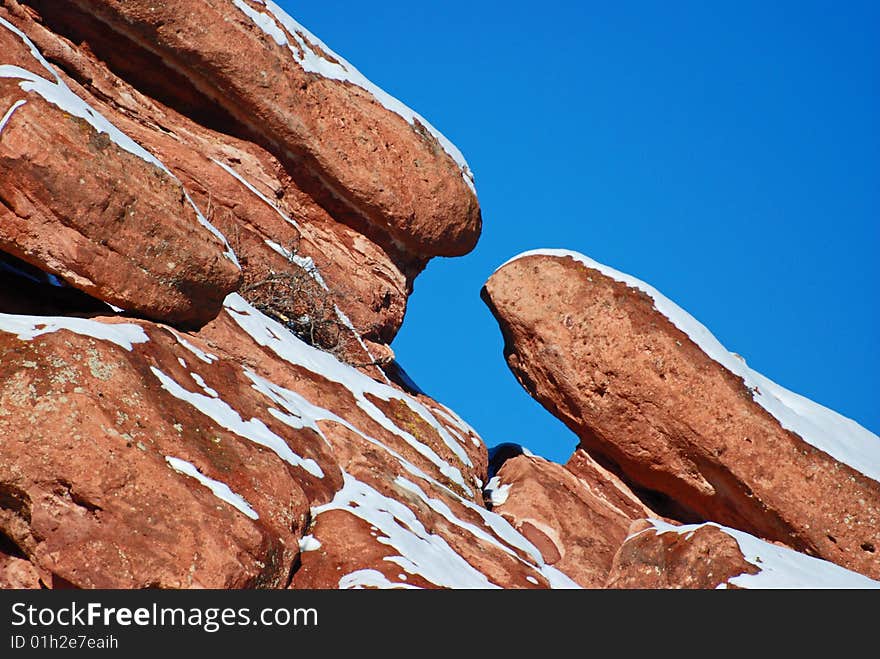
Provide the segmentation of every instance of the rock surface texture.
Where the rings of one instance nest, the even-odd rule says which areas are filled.
[[[0,1],[0,588],[566,588],[875,586],[878,507],[876,473],[802,437],[757,404],[757,381],[726,370],[651,306],[649,298],[569,258],[531,257],[506,266],[490,281],[487,294],[507,336],[510,365],[531,392],[581,436],[581,445],[566,465],[553,464],[510,445],[490,453],[473,427],[411,383],[389,346],[401,325],[414,279],[433,256],[459,256],[474,248],[482,223],[472,175],[460,152],[424,119],[364,78],[356,69],[269,0],[185,0],[162,3],[134,0]],[[828,416],[845,432],[852,423]]]
[[[499,322],[505,341],[505,355],[510,368],[527,391],[578,434],[581,449],[609,467],[659,512],[681,520],[710,520],[739,529],[876,578],[880,576],[880,563],[876,551],[880,541],[880,439],[857,424],[786,390],[748,368],[740,358],[726,351],[706,329],[650,286],[575,253],[549,250],[522,255],[501,267],[485,284],[484,298]]]

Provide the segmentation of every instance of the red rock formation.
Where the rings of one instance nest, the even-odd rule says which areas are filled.
[[[0,249],[55,275],[95,297],[158,320],[192,326],[203,325],[218,313],[225,295],[239,287],[240,271],[219,234],[213,234],[177,179],[167,171],[155,157],[115,129],[70,90],[20,32],[6,21],[0,24],[0,45],[7,68],[0,79],[0,106],[4,111],[0,148]]]
[[[558,407],[582,434],[582,447],[564,467],[533,457],[495,455],[497,474],[487,485],[488,454],[478,434],[450,410],[412,386],[388,346],[401,324],[413,279],[432,256],[467,253],[479,235],[480,214],[469,171],[458,151],[419,117],[380,90],[272,4],[258,0],[188,0],[180,2],[0,0],[0,276],[0,587],[431,588],[652,587],[748,585],[759,557],[772,557],[794,581],[814,570],[820,583],[871,584],[850,573],[726,529],[677,529],[652,520],[653,530],[628,536],[633,519],[712,512],[818,553],[822,534],[834,532],[842,560],[870,573],[858,559],[877,544],[864,531],[874,518],[876,494],[857,471],[809,447],[737,396],[736,381],[689,344],[666,378],[684,378],[667,405],[638,352],[643,336],[619,331],[652,323],[651,346],[671,364],[673,331],[619,285],[604,281],[600,288],[618,307],[594,326],[618,332],[602,348],[613,369],[586,349],[596,387],[584,389],[578,368],[565,361],[583,350],[561,329],[545,334],[543,315],[562,305],[591,300],[565,277],[537,290],[512,279],[492,294],[518,314],[539,293],[543,304],[506,329],[527,376],[532,355],[548,351],[534,389],[566,392]],[[712,434],[724,422],[762,443],[746,450]],[[695,402],[728,405],[733,422],[687,411]],[[798,452],[772,475],[770,451]],[[641,447],[614,444],[660,427]],[[569,308],[560,318],[567,331],[580,320]],[[702,399],[687,388],[701,378],[709,389]],[[827,516],[832,505],[845,513],[835,526]],[[786,494],[790,481],[813,480]],[[621,381],[635,392],[620,399]],[[595,416],[581,414],[582,396]],[[802,508],[816,508],[807,526]]]
[[[880,462],[880,440],[856,424],[787,391],[756,374],[720,346],[707,331],[653,289],[577,255],[548,253],[523,256],[501,267],[485,285],[484,298],[501,325],[508,364],[525,389],[577,434],[582,448],[616,467],[630,485],[660,494],[656,501],[672,500],[664,513],[717,521],[790,546],[876,578],[880,575],[875,549],[880,543],[880,483],[868,475]],[[768,408],[804,434],[787,430]]]
[[[485,448],[472,430],[437,403],[376,381],[301,341],[233,295],[221,315],[197,334],[183,334],[164,326],[118,319],[6,315],[0,319],[0,533],[36,568],[43,584],[85,587],[284,587],[297,560],[296,587],[350,587],[373,584],[379,571],[390,584],[450,587],[533,586],[571,583],[543,562],[540,553],[502,518],[484,509],[478,482],[485,477]]]
[[[260,1],[185,0],[167,4],[135,0],[79,0],[61,5],[38,0],[31,2],[56,29],[88,41],[93,49],[124,74],[174,104],[213,115],[206,123],[224,123],[226,131],[249,136],[276,155],[304,188],[333,208],[353,207],[364,220],[420,254],[455,256],[473,249],[480,230],[480,209],[469,181],[470,173],[456,149],[431,128],[426,121],[367,81],[356,70],[278,8],[270,8]],[[402,170],[413,175],[400,177]]]
[[[616,552],[625,539],[632,520],[656,515],[642,504],[616,477],[597,466],[590,475],[583,469],[584,478],[580,478],[562,466],[532,455],[524,454],[505,460],[490,483],[490,501],[494,512],[499,513],[539,549],[546,563],[559,569],[586,589],[604,587]]]
[[[25,32],[44,55],[60,66],[59,74],[69,87],[111,122],[158,157],[182,181],[199,208],[232,242],[245,274],[245,287],[265,279],[267,273],[297,270],[303,265],[319,273],[331,301],[364,337],[386,344],[392,340],[402,322],[413,278],[422,270],[427,257],[403,251],[395,240],[382,245],[339,220],[350,220],[351,211],[332,216],[299,187],[273,156],[255,144],[209,128],[146,95],[118,77],[84,45],[77,46],[49,30],[16,2],[6,0],[7,18]]]
[[[36,570],[32,564],[26,560],[0,553],[0,589],[35,589],[39,588],[39,576]]]

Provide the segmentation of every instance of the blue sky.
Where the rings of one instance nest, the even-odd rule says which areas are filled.
[[[435,259],[417,280],[404,326],[393,345],[400,361],[422,388],[470,421],[490,446],[512,440],[554,460],[565,461],[577,439],[524,392],[505,366],[498,326],[478,297],[482,285],[496,267],[521,250],[543,247],[571,248],[647,281],[699,319],[728,347],[770,378],[852,418],[873,431],[880,431],[880,295],[880,39],[880,3],[788,2],[470,2],[417,3],[392,0],[380,3],[319,2],[281,5],[378,84],[425,116],[463,150],[475,174],[485,224],[477,250],[460,259]]]

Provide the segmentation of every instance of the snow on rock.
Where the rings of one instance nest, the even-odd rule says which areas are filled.
[[[321,545],[320,541],[319,541],[311,535],[306,535],[301,538],[299,545],[301,552],[314,551],[320,549]]]
[[[16,110],[27,102],[25,99],[20,99],[13,103],[0,119],[0,135]]]
[[[165,459],[174,470],[197,480],[211,491],[216,497],[232,506],[250,518],[255,520],[259,518],[258,513],[239,495],[233,492],[229,486],[222,482],[210,478],[201,473],[194,465],[182,459],[166,455]]]
[[[260,313],[237,294],[231,294],[226,301],[226,307],[230,315],[258,344],[268,347],[280,357],[290,363],[302,367],[319,376],[343,386],[354,396],[358,406],[370,416],[377,424],[405,440],[410,446],[437,466],[441,472],[468,493],[473,492],[466,483],[459,468],[443,460],[432,448],[420,441],[408,431],[399,427],[366,396],[370,395],[384,401],[398,401],[403,403],[434,430],[460,462],[465,466],[471,466],[470,458],[460,445],[422,403],[389,385],[377,382],[355,369],[339,361],[329,354],[307,345],[298,339],[277,322]]]
[[[226,402],[218,398],[189,391],[177,383],[174,379],[155,367],[150,366],[150,370],[160,382],[163,388],[173,396],[188,403],[223,427],[246,439],[270,449],[284,461],[318,478],[322,478],[324,474],[319,465],[312,458],[304,459],[294,453],[283,438],[272,432],[261,419],[253,418],[246,421]]]
[[[19,66],[5,64],[0,66],[0,78],[8,78],[21,80],[19,86],[23,91],[35,93],[67,113],[85,120],[98,132],[105,134],[120,148],[138,157],[160,169],[170,178],[178,183],[178,179],[169,171],[161,161],[121,131],[84,100],[75,94],[62,79],[25,34],[8,21],[0,17],[0,26],[12,32],[22,40],[38,63],[51,75],[52,81]],[[184,189],[183,193],[201,225],[215,236],[224,245],[226,257],[238,266],[237,258],[225,238],[204,216]],[[14,106],[0,124],[0,131],[11,113],[15,108]]]
[[[328,46],[291,17],[276,2],[257,0],[266,7],[266,12],[259,11],[243,0],[233,0],[235,5],[280,46],[286,46],[296,61],[308,72],[355,85],[370,93],[385,108],[399,115],[412,125],[419,124],[427,130],[457,164],[466,183],[475,192],[473,174],[460,150],[449,140],[420,115],[370,81],[352,65],[332,50]]]
[[[332,510],[343,510],[363,520],[376,528],[379,532],[378,542],[389,546],[396,553],[386,559],[412,574],[419,575],[436,586],[448,588],[498,588],[497,584],[492,583],[451,548],[445,539],[428,531],[410,509],[401,502],[383,495],[373,488],[345,473],[343,487],[330,503],[313,509],[313,517],[318,516]]]
[[[527,391],[578,435],[580,451],[617,470],[634,490],[660,492],[657,514],[684,521],[711,520],[828,560],[873,578],[880,578],[880,566],[875,553],[880,541],[880,438],[849,419],[788,391],[759,374],[726,349],[696,320],[648,285],[576,253],[564,250],[538,250],[524,253],[500,267],[488,280],[481,294],[503,330],[507,364]]]
[[[782,387],[748,366],[740,356],[727,350],[707,328],[671,300],[643,281],[605,265],[577,252],[561,249],[538,249],[524,252],[512,258],[503,265],[530,256],[569,257],[615,280],[646,293],[654,302],[655,308],[681,330],[711,358],[742,379],[750,390],[754,400],[778,420],[783,427],[797,434],[808,443],[875,480],[880,482],[880,437],[848,418]]]
[[[503,504],[507,501],[511,484],[502,484],[498,476],[493,476],[484,489],[484,493],[488,500],[494,506],[498,506]]]
[[[344,576],[340,579],[338,584],[340,589],[418,589],[418,587],[404,582],[392,582],[383,574],[377,570],[369,569],[365,569],[355,571]]]
[[[102,341],[109,341],[129,351],[133,349],[133,344],[146,343],[149,339],[141,326],[127,323],[109,323],[74,317],[57,317],[17,315],[0,313],[0,331],[15,334],[20,340],[30,340],[45,334],[65,330]]]

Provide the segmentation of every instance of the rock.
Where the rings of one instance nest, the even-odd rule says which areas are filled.
[[[149,153],[126,137],[71,91],[21,33],[5,20],[0,23],[0,43],[6,68],[0,79],[0,106],[4,109],[0,148],[0,250],[52,274],[92,296],[150,318],[184,326],[201,326],[217,314],[225,296],[239,286],[240,271],[224,242],[192,205],[179,181]]]
[[[876,578],[880,572],[875,550],[880,543],[880,485],[876,469],[880,462],[880,440],[857,424],[777,386],[725,351],[704,327],[647,285],[571,252],[528,253],[501,267],[487,282],[483,296],[502,328],[508,365],[527,391],[578,435],[581,447],[621,474],[628,485],[653,496],[652,507],[660,513],[686,520],[712,520],[797,549]]]
[[[604,586],[616,552],[626,538],[629,527],[634,519],[655,515],[632,495],[626,496],[626,487],[613,475],[596,471],[590,478],[581,479],[562,466],[533,455],[522,454],[505,460],[498,468],[496,475],[490,482],[492,509],[506,519],[540,550],[545,562],[557,568],[585,588],[600,588]],[[617,506],[621,497],[627,499],[623,509]]]
[[[618,476],[598,463],[591,455],[581,448],[577,448],[564,467],[582,482],[588,483],[590,488],[609,505],[620,511],[630,519],[637,519],[647,516],[657,516]]]
[[[209,128],[146,95],[110,71],[83,42],[78,47],[46,28],[21,7],[9,16],[53,62],[61,64],[61,74],[72,88],[128,135],[155,155],[183,182],[196,205],[231,242],[241,264],[244,276],[243,290],[265,281],[269,273],[292,272],[299,276],[319,275],[327,290],[329,324],[340,322],[336,309],[365,337],[386,345],[392,340],[402,323],[412,282],[427,262],[425,257],[405,251],[397,240],[381,245],[339,220],[349,219],[350,209],[332,216],[299,187],[274,156],[255,144]],[[61,29],[72,27],[67,8]],[[203,118],[203,113],[193,113],[196,118]],[[362,353],[358,361],[368,361]]]
[[[608,588],[659,589],[713,589],[741,575],[756,574],[761,570],[745,560],[735,539],[714,526],[708,525],[699,527],[692,533],[685,535],[673,532],[660,533],[650,525],[645,529],[638,529],[638,523],[634,523],[637,532],[623,543],[616,555],[607,582]]]
[[[114,70],[154,97],[223,132],[252,139],[281,159],[299,186],[340,216],[355,211],[348,221],[364,224],[389,238],[424,256],[465,254],[474,247],[480,231],[480,212],[468,167],[458,151],[422,118],[374,85],[274,4],[201,0],[159,4],[138,0],[81,0],[59,7],[57,3],[32,0],[32,4],[52,28],[77,42],[88,41],[90,48]]]
[[[616,555],[607,584],[608,588],[665,589],[752,588],[757,589],[880,588],[880,583],[827,562],[766,542],[742,532],[712,524],[693,525],[677,527],[657,521],[640,520],[633,523],[631,533]]]
[[[373,379],[304,342],[233,294],[220,315],[198,332],[183,333],[164,325],[116,317],[0,315],[0,533],[51,587],[308,587],[333,588],[383,585],[437,587],[521,587],[572,586],[572,582],[544,562],[539,551],[501,517],[483,508],[479,485],[486,477],[486,452],[481,440],[467,424],[437,402]]]
[[[31,563],[26,560],[0,553],[0,589],[40,589],[40,584],[39,575]]]

